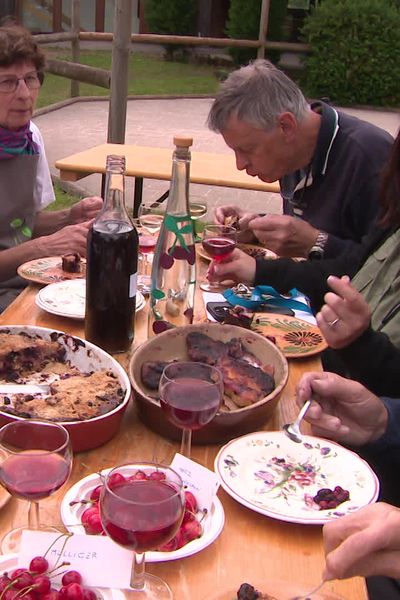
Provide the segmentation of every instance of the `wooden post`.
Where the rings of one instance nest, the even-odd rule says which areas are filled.
[[[259,39],[259,43],[260,45],[257,51],[257,58],[265,58],[265,44],[267,35],[270,6],[270,0],[262,0],[261,12],[260,16]]]
[[[114,35],[112,53],[111,82],[111,90],[109,110],[108,129],[108,136],[107,141],[110,143],[124,143],[125,139],[126,116],[128,88],[128,68],[129,54],[131,39],[131,0],[116,0],[114,24]]]
[[[72,55],[72,62],[76,63],[80,63],[80,42],[79,38],[80,28],[80,0],[72,0],[72,18],[71,29],[76,37],[72,41],[71,45]],[[80,93],[80,88],[78,80],[71,80],[71,84],[70,93],[71,97],[79,97]]]

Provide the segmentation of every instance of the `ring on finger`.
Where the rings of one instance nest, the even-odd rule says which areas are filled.
[[[337,318],[332,321],[327,322],[327,323],[329,327],[334,327],[340,320],[341,319]]]

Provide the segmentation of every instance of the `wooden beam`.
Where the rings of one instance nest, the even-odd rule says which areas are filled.
[[[261,45],[258,40],[249,40],[225,38],[193,37],[189,36],[179,36],[152,34],[131,34],[130,39],[134,43],[171,44],[180,44],[192,46],[232,47],[248,47],[257,48]],[[275,41],[265,41],[265,48],[285,51],[302,52],[311,52],[311,45],[307,44]],[[113,33],[80,32],[80,40],[85,41],[113,41]]]
[[[80,0],[72,0],[71,29],[75,36],[71,43],[72,61],[74,63],[80,63],[80,42],[79,38],[80,26]],[[80,88],[78,80],[72,78],[71,82],[70,93],[71,97],[78,97],[80,94]]]
[[[34,34],[34,38],[37,43],[42,44],[51,44],[57,42],[61,42],[70,41],[74,40],[77,36],[75,33],[69,32],[59,32],[61,33],[47,34]]]
[[[76,64],[71,62],[54,59],[48,59],[47,64],[46,71],[60,76],[95,85],[108,89],[110,88],[111,75],[109,71],[92,67],[86,65]]]
[[[125,139],[126,118],[128,87],[128,78],[129,56],[131,33],[132,5],[131,0],[116,0],[114,23],[114,33],[112,53],[111,82],[111,94],[110,98],[107,141],[110,143],[124,143]]]
[[[270,6],[270,0],[262,0],[261,12],[260,16],[259,35],[259,47],[257,51],[257,58],[265,58],[265,45],[267,36],[269,16]]]

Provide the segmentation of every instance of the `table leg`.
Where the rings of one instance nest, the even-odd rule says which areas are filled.
[[[142,202],[143,186],[143,179],[144,178],[135,176],[134,193],[133,217],[136,218],[138,215],[139,208]]]

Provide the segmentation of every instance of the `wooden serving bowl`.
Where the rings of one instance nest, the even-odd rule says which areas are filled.
[[[255,355],[262,365],[270,364],[274,366],[275,389],[271,393],[252,405],[229,412],[219,411],[213,421],[202,429],[193,432],[193,443],[206,444],[223,442],[249,432],[259,430],[261,425],[267,421],[275,409],[288,378],[288,363],[281,351],[271,342],[259,334],[234,325],[223,325],[215,323],[208,323],[170,329],[148,340],[134,351],[129,364],[129,375],[132,386],[132,391],[137,403],[140,417],[151,429],[164,436],[174,440],[181,440],[181,431],[167,421],[154,391],[145,386],[141,378],[142,364],[147,361],[161,361],[188,360],[186,345],[186,336],[191,331],[201,332],[216,340],[227,342],[233,338],[240,338],[245,349]]]

